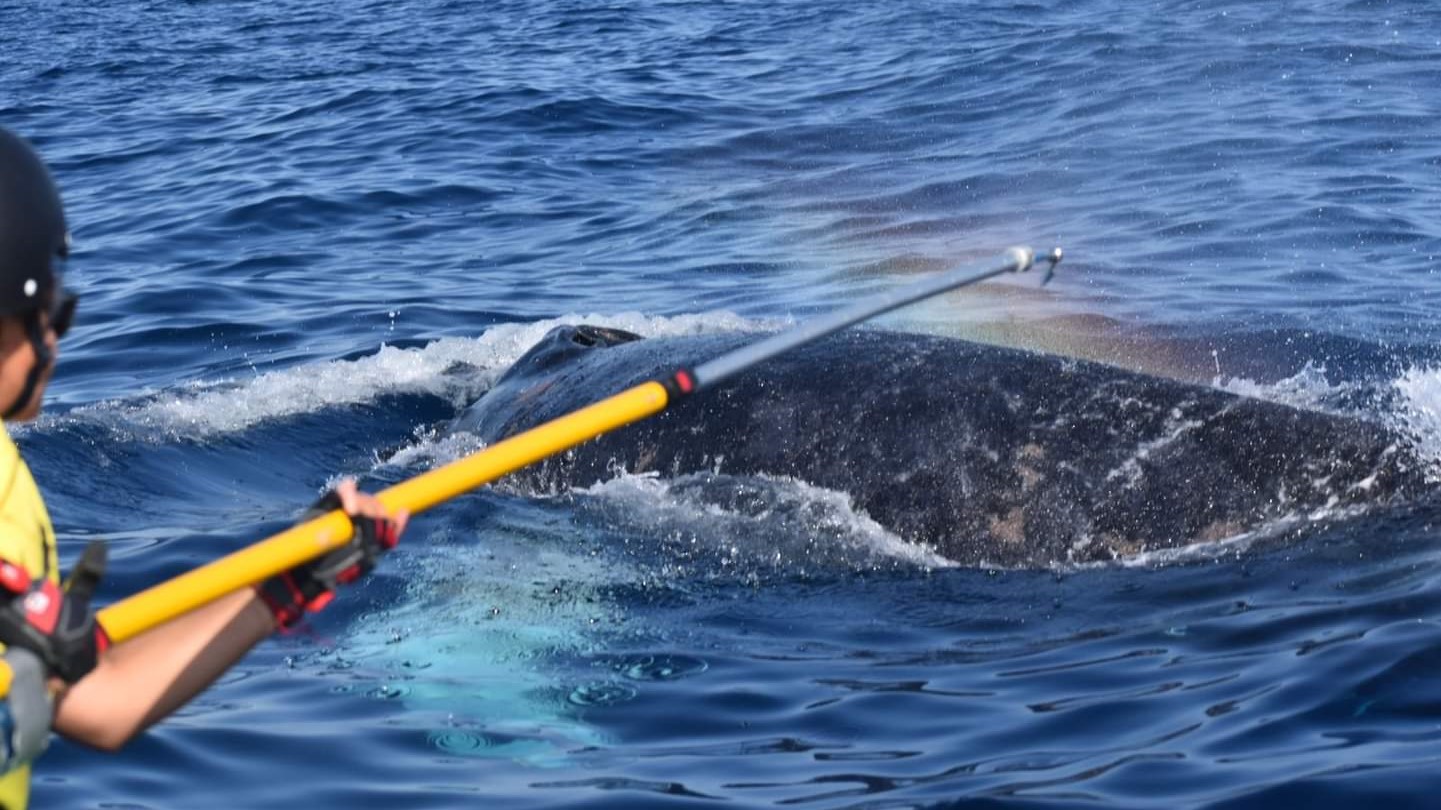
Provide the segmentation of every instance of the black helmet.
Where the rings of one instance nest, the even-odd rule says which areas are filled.
[[[49,304],[58,290],[58,261],[68,256],[69,237],[60,196],[46,167],[28,142],[0,127],[0,316],[21,314]]]
[[[50,314],[49,326],[59,338],[66,332],[74,314],[76,298],[61,288],[57,263],[68,256],[69,238],[60,197],[51,176],[35,151],[22,139],[0,127],[0,316],[21,316],[35,359],[27,374],[23,390],[0,416],[5,421],[22,414],[40,386],[45,372],[56,359],[47,345],[42,308]]]

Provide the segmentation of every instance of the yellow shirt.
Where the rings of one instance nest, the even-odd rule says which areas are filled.
[[[42,498],[30,472],[5,428],[0,421],[0,557],[25,569],[32,578],[46,578],[59,583],[55,533]],[[31,770],[28,764],[0,776],[0,806],[9,810],[22,810],[27,806]]]

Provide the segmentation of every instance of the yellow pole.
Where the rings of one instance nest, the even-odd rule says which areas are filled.
[[[417,513],[602,434],[660,412],[668,405],[668,394],[664,386],[653,380],[531,429],[471,455],[381,491],[376,497],[389,509]],[[234,591],[255,584],[345,544],[351,533],[350,520],[338,509],[102,609],[96,617],[114,642],[122,642]]]
[[[122,642],[234,591],[262,581],[342,545],[353,531],[347,517],[338,509],[105,608],[96,615],[114,643]],[[383,490],[377,496],[386,507],[416,513],[600,435],[665,410],[670,396],[662,383],[651,381],[539,426],[458,461]],[[1028,248],[1011,248],[1004,263],[974,274],[964,267],[933,279],[926,279],[869,302],[862,303],[714,359],[687,375],[686,391],[703,388],[779,353],[892,309],[1007,272],[1023,272],[1031,267],[1036,255]],[[7,695],[12,674],[6,662],[0,660],[0,699]],[[1063,255],[1058,247],[1045,256],[1052,272]]]
[[[416,513],[614,429],[658,413],[667,407],[669,395],[662,383],[651,381],[539,426],[458,461],[383,490],[377,496],[386,507]],[[343,544],[352,532],[347,516],[336,510],[101,610],[96,617],[115,643],[122,642],[240,588],[247,587],[314,558]],[[776,354],[887,311],[1004,273],[1026,271],[1034,264],[1034,250],[1017,247],[1008,251],[1006,261],[977,272],[966,266],[934,278],[928,278],[732,352],[696,367],[686,383],[698,390]],[[1053,269],[1063,255],[1057,247],[1044,257]]]

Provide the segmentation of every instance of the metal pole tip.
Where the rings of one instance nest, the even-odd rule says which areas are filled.
[[[1008,249],[1006,254],[1013,265],[1012,272],[1023,273],[1030,269],[1033,265],[1035,256],[1034,252],[1031,248],[1023,246],[1016,246]]]
[[[1062,259],[1063,255],[1063,251],[1061,247],[1055,246],[1044,258],[1049,264],[1045,275],[1042,280],[1041,285],[1045,287],[1054,277],[1055,273],[1055,269]]]

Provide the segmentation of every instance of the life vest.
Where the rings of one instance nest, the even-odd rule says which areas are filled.
[[[59,579],[55,533],[43,500],[31,474],[4,425],[0,421],[0,558],[25,568],[32,578],[47,578],[58,583]],[[26,764],[0,776],[0,806],[8,810],[22,810],[27,806],[30,783],[30,766]]]

